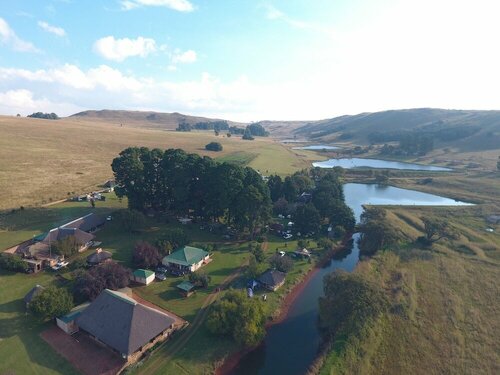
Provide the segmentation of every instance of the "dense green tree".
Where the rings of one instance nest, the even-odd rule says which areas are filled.
[[[303,235],[314,232],[315,233],[319,232],[321,222],[321,218],[319,212],[313,204],[306,204],[298,207],[293,217],[294,219],[294,230],[301,233]]]
[[[265,253],[263,249],[262,245],[254,242],[250,242],[249,245],[249,249],[250,253],[254,255],[255,258],[258,263],[262,263],[265,259]]]
[[[361,254],[370,256],[374,254],[378,251],[397,244],[401,238],[400,232],[395,228],[391,224],[386,218],[386,214],[385,210],[378,208],[367,208],[361,216],[361,223],[359,229],[361,235],[359,245]]]
[[[247,128],[253,136],[258,136],[265,137],[269,136],[269,134],[261,124],[257,123],[255,123],[248,125]]]
[[[254,140],[254,137],[253,137],[251,132],[248,127],[247,127],[244,132],[242,138],[244,140]]]
[[[291,258],[287,256],[282,256],[279,254],[275,254],[270,258],[269,262],[271,267],[277,270],[282,272],[287,273],[293,269],[294,264]]]
[[[54,249],[56,253],[62,255],[66,257],[69,257],[77,253],[80,246],[77,241],[75,237],[76,236],[70,235],[54,243]]]
[[[223,149],[222,145],[218,142],[209,142],[205,147],[206,150],[218,152],[223,150]]]
[[[20,257],[16,255],[6,254],[0,254],[0,268],[11,271],[16,272],[25,272],[28,268],[28,266],[26,262]]]
[[[204,288],[208,287],[211,280],[211,278],[206,272],[202,271],[196,271],[198,272],[194,272],[190,273],[189,277],[189,281],[194,285],[198,287]]]
[[[229,290],[219,302],[215,303],[209,314],[207,321],[207,328],[214,334],[228,336],[234,339],[239,345],[248,346],[254,346],[261,342],[265,335],[265,327],[266,317],[263,303],[258,299],[248,298],[243,291]]]
[[[268,179],[267,183],[272,201],[275,202],[282,197],[283,197],[283,182],[282,178],[278,175],[270,175]]]
[[[38,318],[44,321],[61,316],[69,312],[73,306],[73,302],[71,294],[66,289],[49,286],[36,295],[30,303],[29,308]]]
[[[149,269],[157,267],[160,262],[161,262],[162,258],[159,251],[156,247],[145,241],[138,241],[135,246],[132,257],[133,261],[135,267]]]
[[[254,279],[258,277],[259,273],[259,267],[258,263],[254,254],[250,254],[249,256],[249,260],[248,265],[246,272],[246,276],[251,279]]]

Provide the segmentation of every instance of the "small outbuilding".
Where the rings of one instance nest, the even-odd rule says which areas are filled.
[[[71,335],[79,331],[79,329],[76,323],[76,319],[89,305],[89,303],[85,303],[74,308],[67,314],[63,316],[56,318],[56,323],[58,327],[66,333]]]
[[[184,281],[177,285],[177,287],[180,292],[184,297],[188,297],[193,294],[195,289],[195,285],[188,281]]]
[[[298,257],[303,258],[308,258],[312,255],[311,254],[306,248],[301,248],[303,249],[299,249],[295,251],[294,250],[294,254]]]
[[[24,300],[27,309],[29,306],[29,305],[35,296],[41,293],[45,288],[42,286],[37,284],[25,295]]]
[[[142,269],[138,269],[133,272],[131,276],[131,280],[144,285],[148,285],[152,282],[153,282],[155,278],[155,274],[153,271]]]
[[[268,270],[261,275],[257,280],[263,287],[271,291],[275,291],[285,284],[286,274],[280,271],[276,270]]]

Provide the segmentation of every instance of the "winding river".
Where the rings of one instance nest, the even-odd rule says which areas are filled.
[[[325,275],[339,268],[351,272],[359,261],[359,249],[357,245],[358,233],[353,236],[354,241],[350,252],[341,259],[331,260],[329,264],[314,274],[309,280],[300,294],[293,303],[285,320],[270,327],[263,344],[242,358],[232,374],[243,375],[257,374],[264,375],[278,374],[297,375],[304,374],[315,358],[320,344],[320,334],[317,328],[318,306],[318,298],[323,295],[323,279]],[[373,184],[363,184],[349,183],[344,185],[346,202],[353,210],[358,221],[363,209],[362,205],[367,204],[400,205],[418,205],[451,206],[467,205],[469,204],[430,194],[388,186],[384,186]]]

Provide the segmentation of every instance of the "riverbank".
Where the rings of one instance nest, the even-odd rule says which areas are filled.
[[[322,256],[315,265],[315,266],[308,271],[301,280],[298,281],[285,296],[277,312],[277,317],[274,318],[266,324],[266,330],[268,331],[274,325],[281,323],[288,317],[290,309],[293,305],[295,301],[302,293],[310,281],[320,270],[324,266],[325,262]],[[229,375],[236,369],[242,358],[259,347],[262,343],[255,347],[247,348],[234,353],[227,357],[220,366],[216,368],[215,375]],[[328,253],[330,259],[340,252],[345,251],[346,247],[350,244],[351,238],[350,236],[346,236],[342,242]]]

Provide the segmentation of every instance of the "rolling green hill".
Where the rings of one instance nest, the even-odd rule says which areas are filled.
[[[500,111],[452,110],[422,108],[418,109],[395,110],[338,117],[326,120],[311,122],[295,130],[294,134],[298,137],[307,137],[321,142],[332,141],[349,141],[359,144],[382,143],[393,140],[400,132],[418,132],[422,134],[427,134],[433,137],[437,145],[444,147],[455,147],[464,152],[492,150],[500,148]]]

